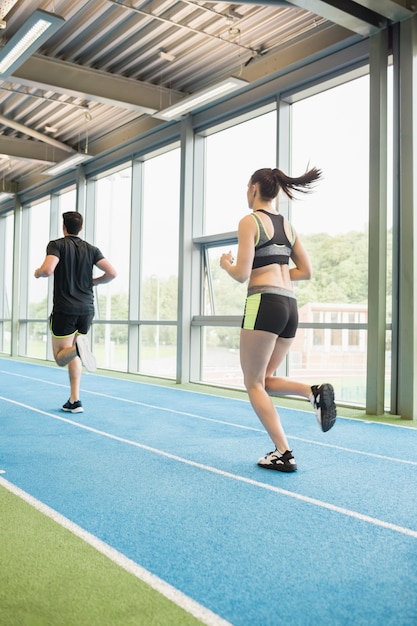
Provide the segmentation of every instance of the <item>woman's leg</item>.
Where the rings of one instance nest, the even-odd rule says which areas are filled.
[[[265,387],[269,395],[297,395],[308,399],[311,394],[311,387],[307,384],[301,383],[287,378],[274,376],[274,373],[288,353],[293,342],[294,338],[288,338],[278,337],[272,354],[266,370]]]
[[[334,400],[334,393],[333,386],[328,383],[312,386],[282,377],[273,376],[274,372],[282,362],[289,350],[293,340],[277,337],[276,345],[266,370],[265,385],[265,389],[269,395],[296,395],[304,397],[310,401],[316,413],[317,420],[323,432],[327,432],[334,424],[336,420],[336,406]]]
[[[282,453],[290,449],[276,409],[265,388],[265,377],[270,362],[276,348],[277,336],[272,333],[264,331],[242,329],[240,339],[240,357],[245,386],[252,406],[257,415],[277,449]]]

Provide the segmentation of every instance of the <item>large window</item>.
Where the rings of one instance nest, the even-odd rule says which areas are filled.
[[[143,164],[143,200],[141,254],[141,294],[140,313],[141,323],[139,339],[139,369],[140,373],[171,378],[175,378],[176,373],[178,280],[179,243],[180,150],[175,149],[145,160]]]
[[[208,135],[205,140],[205,162],[204,235],[210,235],[237,231],[239,220],[249,212],[246,193],[248,181],[255,170],[265,167],[276,167],[277,128],[276,112],[272,111],[218,132]],[[201,335],[202,354],[200,378],[204,382],[242,387],[243,381],[239,359],[239,322],[234,326],[202,326]],[[205,279],[204,283],[203,314],[209,316],[242,316],[247,286],[236,282],[219,268],[219,258],[222,253],[230,250],[236,254],[236,244],[225,245],[220,242],[205,249]]]
[[[0,275],[0,283],[2,287],[0,291],[0,352],[10,354],[11,352],[11,314],[12,292],[13,260],[13,236],[14,218],[13,213],[1,219],[0,228],[0,236],[1,248],[0,255],[3,271]]]
[[[313,268],[313,280],[295,284],[301,325],[290,353],[289,375],[293,378],[314,382],[326,380],[334,384],[338,398],[348,402],[365,404],[366,394],[367,339],[366,334],[368,281],[369,121],[369,77],[365,76],[295,103],[292,107],[292,175],[298,175],[314,164],[323,171],[323,179],[315,187],[314,191],[291,204],[291,219],[312,260]],[[310,330],[307,325],[318,322],[324,326]]]
[[[42,264],[46,254],[46,248],[49,241],[63,236],[62,225],[62,212],[75,210],[76,191],[74,187],[44,199],[24,209],[23,216],[23,227],[29,242],[28,248],[22,248],[22,260],[24,268],[20,284],[20,307],[19,316],[22,320],[19,345],[19,354],[37,358],[52,358],[52,351],[49,340],[50,336],[48,318],[52,307],[53,277],[46,279],[35,279],[33,275],[34,270]]]
[[[246,193],[247,185],[250,177],[255,170],[265,167],[276,167],[277,128],[276,123],[276,112],[272,111],[218,132],[211,134],[206,138],[205,179],[204,187],[205,193],[204,207],[205,223],[203,234],[208,235],[237,230],[238,221],[248,212]]]
[[[147,153],[131,151],[135,160],[89,176],[70,187],[34,201],[30,194],[22,210],[16,210],[18,232],[14,234],[14,215],[0,217],[0,239],[4,247],[0,257],[0,353],[12,353],[17,345],[20,355],[52,360],[47,319],[52,305],[52,280],[34,280],[33,271],[43,260],[48,241],[62,235],[62,212],[81,206],[86,193],[83,237],[97,246],[117,270],[117,279],[95,289],[96,313],[91,333],[98,367],[175,379],[185,371],[185,358],[189,358],[190,381],[243,388],[243,379],[239,359],[239,336],[247,285],[236,282],[219,267],[219,255],[230,250],[236,257],[238,223],[249,211],[246,194],[249,177],[259,168],[278,166],[295,176],[313,165],[323,170],[323,179],[316,184],[312,193],[278,206],[289,215],[313,262],[313,279],[295,284],[301,324],[288,358],[278,373],[312,384],[327,380],[335,385],[338,401],[365,405],[367,380],[369,157],[369,77],[365,76],[307,97],[291,92],[291,102],[278,92],[274,97],[283,99],[230,120],[219,120],[216,127],[200,129],[194,143],[194,166],[181,171],[181,164],[189,162],[191,142],[184,138],[184,154],[181,160],[181,135],[159,134]],[[392,219],[389,207],[387,240],[387,379],[391,361],[391,277]],[[14,241],[22,241],[20,262],[13,276]],[[186,213],[184,232],[179,233],[181,209]],[[392,180],[389,174],[386,186],[392,191]],[[386,385],[386,402],[388,406],[390,386]],[[183,311],[179,319],[178,306],[190,307]],[[20,321],[17,329],[12,325],[12,318]],[[191,317],[190,336],[185,323]],[[392,98],[392,78],[389,74],[389,86]]]
[[[93,327],[94,349],[99,367],[127,371],[130,256],[131,180],[131,166],[106,174],[96,181],[96,195],[94,243],[117,271],[117,278],[110,283],[98,286],[95,290],[96,315]],[[100,275],[101,271],[96,268],[95,275]]]
[[[76,188],[67,189],[62,191],[59,196],[59,209],[60,213],[59,217],[61,218],[61,214],[65,212],[72,211],[76,210]],[[61,220],[59,224],[61,228]]]
[[[42,264],[46,254],[46,248],[50,238],[50,199],[48,198],[24,210],[25,229],[27,230],[29,243],[27,251],[23,249],[23,254],[27,256],[27,264],[26,268],[28,280],[26,311],[22,307],[20,312],[22,317],[27,317],[26,333],[20,334],[21,338],[25,337],[25,343],[20,346],[20,353],[30,357],[46,359],[47,353],[48,326],[46,321],[48,316],[48,284],[54,279],[34,279],[33,274],[34,270]],[[21,303],[24,302],[24,279],[21,284]]]

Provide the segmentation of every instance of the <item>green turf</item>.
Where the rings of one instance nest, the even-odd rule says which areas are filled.
[[[85,542],[0,485],[0,626],[196,626],[202,623],[159,593],[119,566]]]

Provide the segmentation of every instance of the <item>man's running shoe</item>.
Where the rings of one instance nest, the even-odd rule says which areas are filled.
[[[297,470],[297,466],[294,458],[292,454],[292,451],[288,450],[282,453],[276,449],[258,460],[257,464],[261,467],[268,469],[276,470],[282,472],[293,472]]]
[[[76,340],[77,352],[82,362],[86,369],[90,372],[94,372],[96,369],[96,361],[95,357],[91,351],[89,347],[89,343],[86,335],[78,334]]]
[[[73,402],[73,403],[69,400],[62,406],[62,410],[67,412],[76,413],[80,413],[84,411],[82,404],[80,400]]]
[[[309,399],[316,412],[317,420],[323,432],[326,432],[332,428],[336,420],[337,413],[334,398],[334,390],[332,385],[326,383],[319,386],[315,385],[311,386],[312,392]]]

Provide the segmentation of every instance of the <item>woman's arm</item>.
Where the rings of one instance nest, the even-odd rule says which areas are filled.
[[[290,277],[291,281],[306,280],[310,279],[312,276],[312,266],[307,252],[300,240],[298,236],[296,235],[291,254],[291,258],[295,266],[290,269]]]
[[[231,252],[223,254],[220,259],[220,266],[233,278],[237,281],[242,283],[248,280],[251,274],[254,255],[255,238],[257,234],[257,228],[254,220],[251,215],[246,215],[240,222],[238,228],[238,249],[236,262],[235,263]]]

